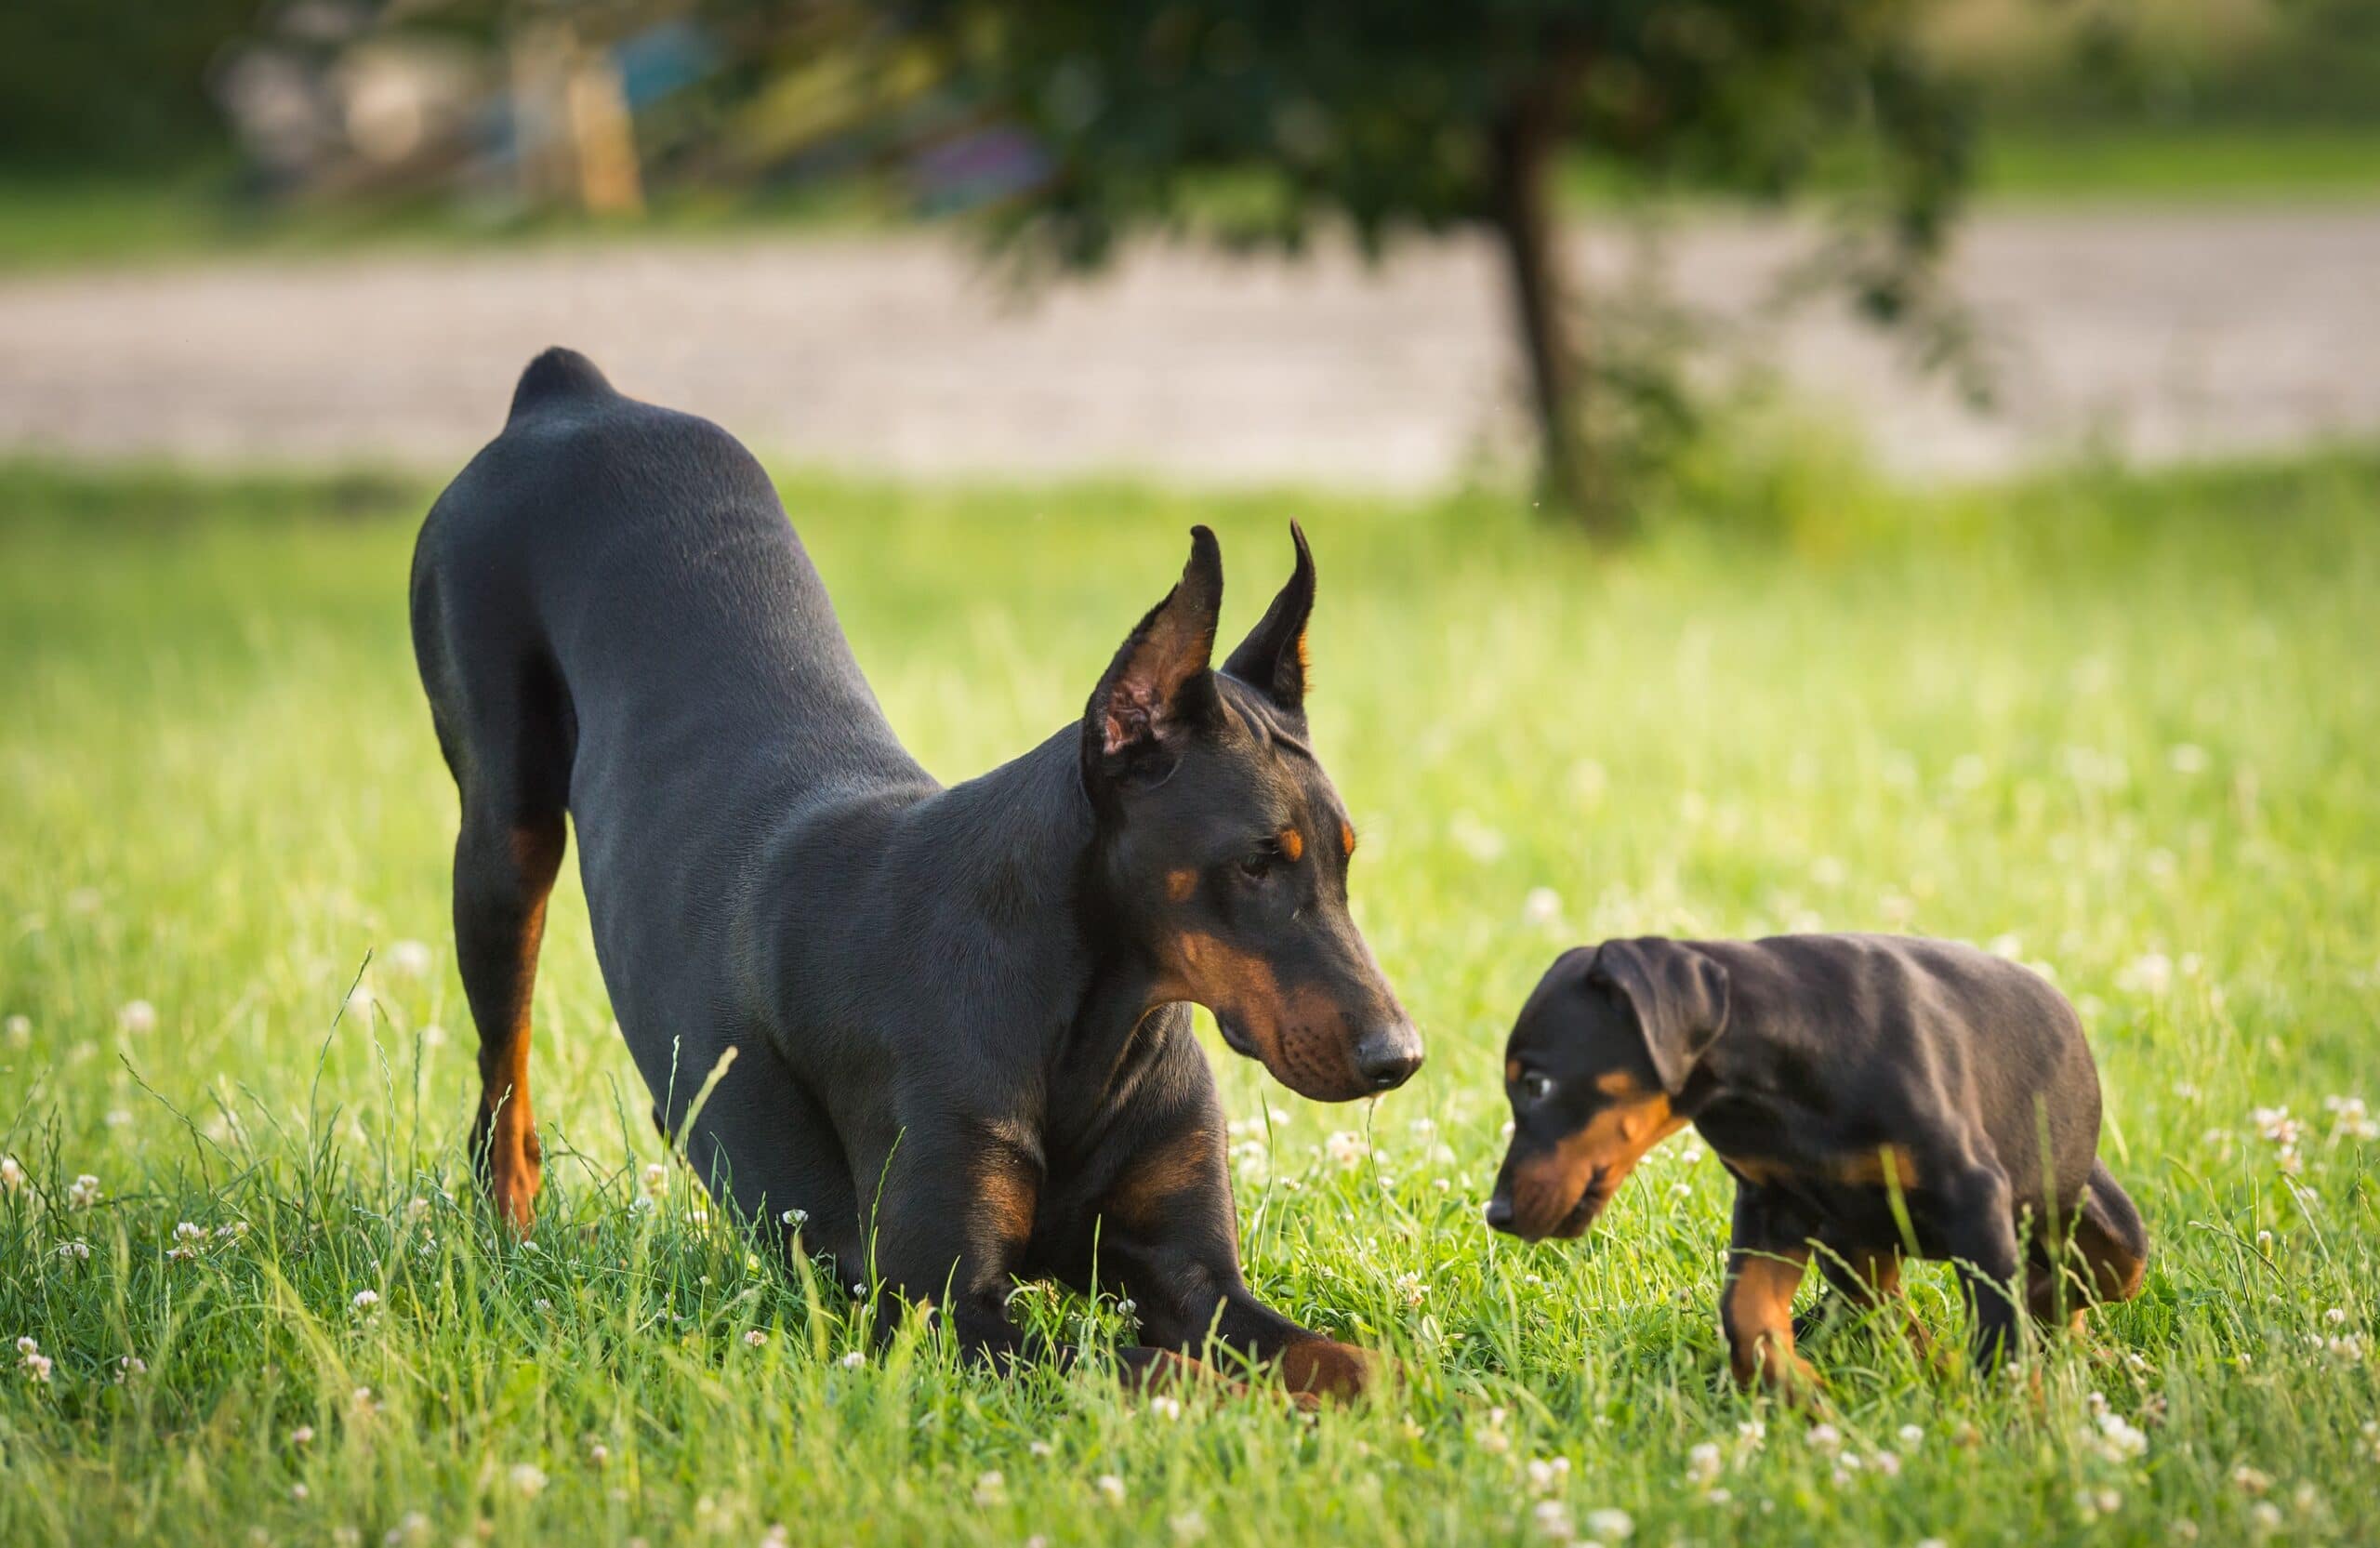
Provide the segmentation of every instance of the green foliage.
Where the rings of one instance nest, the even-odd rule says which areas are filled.
[[[638,1209],[659,1150],[594,965],[574,867],[555,898],[534,1061],[549,1189],[534,1249],[501,1242],[472,1197],[460,1149],[475,1074],[444,920],[453,803],[408,659],[403,577],[425,488],[367,477],[332,483],[0,471],[0,1147],[24,1173],[0,1202],[0,1541],[759,1541],[774,1522],[798,1542],[1537,1542],[1536,1506],[1632,1514],[1636,1542],[2149,1542],[2373,1538],[2380,1149],[2324,1098],[2368,1100],[2380,911],[2380,683],[2367,668],[2380,560],[2364,455],[2142,479],[2091,473],[1929,499],[1779,460],[1697,471],[1697,506],[1607,557],[1487,498],[1415,509],[1266,494],[1206,500],[1130,487],[919,489],[792,479],[786,494],[889,713],[930,767],[957,777],[1025,748],[1074,713],[1118,635],[1171,577],[1189,521],[1218,524],[1240,627],[1287,567],[1289,515],[1317,547],[1316,736],[1365,835],[1354,893],[1370,941],[1433,1040],[1430,1067],[1375,1108],[1305,1105],[1210,1041],[1230,1109],[1250,1274],[1276,1303],[1405,1361],[1407,1388],[1380,1407],[1297,1422],[1266,1403],[1191,1401],[1176,1421],[1085,1374],[1002,1383],[960,1369],[932,1335],[873,1356],[837,1291],[762,1266],[665,1170],[656,1206]],[[1486,1233],[1476,1213],[1501,1147],[1500,1046],[1514,1008],[1559,946],[1623,931],[1745,933],[1805,926],[1911,928],[1980,940],[2048,966],[2082,1008],[2109,1092],[2105,1152],[2156,1237],[2147,1294],[2096,1318],[2096,1350],[2043,1349],[2038,1391],[1930,1375],[1868,1328],[1814,1340],[1848,1468],[1809,1424],[1726,1390],[1712,1310],[1728,1190],[1683,1136],[1655,1153],[1589,1242],[1526,1248]],[[1019,1306],[1040,1325],[1108,1336],[1118,1311],[1030,1290]],[[2294,1183],[2252,1112],[2282,1105],[2306,1124]],[[1958,1333],[1949,1285],[1929,1270],[1917,1293],[1937,1332]],[[2100,1431],[2090,1392],[2148,1437],[2135,1459]],[[54,1365],[42,1383],[11,1346],[22,1336]]]
[[[12,170],[181,167],[225,144],[224,127],[207,94],[206,73],[219,47],[257,16],[259,0],[12,0],[0,7],[0,165]]]

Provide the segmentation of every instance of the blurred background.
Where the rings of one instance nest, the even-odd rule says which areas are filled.
[[[1668,472],[1758,403],[1905,477],[1995,475],[2075,456],[2152,461],[2333,440],[2380,425],[2380,25],[2367,0],[1799,0],[1760,7],[1505,0],[1477,7],[1212,0],[18,0],[0,24],[0,449],[301,467],[362,460],[448,470],[494,430],[519,364],[549,341],[587,348],[630,390],[709,414],[769,452],[840,470],[942,475],[1145,472],[1204,483],[1300,482],[1405,492],[1532,477],[1542,504],[1619,535]]]

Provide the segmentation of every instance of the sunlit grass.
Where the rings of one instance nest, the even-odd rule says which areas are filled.
[[[1392,509],[1302,496],[1205,501],[1134,488],[928,491],[791,480],[787,495],[889,713],[931,769],[955,778],[1022,749],[1075,714],[1117,639],[1177,571],[1192,519],[1218,524],[1240,628],[1287,571],[1287,517],[1305,520],[1318,553],[1316,737],[1365,835],[1355,902],[1379,955],[1432,1039],[1424,1075],[1372,1109],[1306,1105],[1210,1043],[1229,1101],[1250,1277],[1276,1305],[1403,1361],[1404,1390],[1375,1407],[1301,1423],[1259,1402],[1151,1409],[1089,1373],[1000,1382],[963,1369],[931,1335],[872,1355],[844,1290],[764,1266],[667,1171],[595,971],[574,872],[558,896],[538,996],[535,1078],[549,1163],[535,1246],[500,1243],[461,1166],[472,1048],[444,921],[453,805],[405,643],[403,575],[425,488],[362,478],[336,484],[0,471],[0,1149],[18,1162],[0,1208],[0,1541],[720,1541],[1051,1542],[1539,1541],[1564,1523],[1611,1544],[1619,1509],[1641,1541],[2041,1541],[2370,1538],[2379,1144],[2326,1098],[2370,1098],[2380,963],[2379,462],[2347,457],[2148,481],[2088,475],[1925,501],[1835,478],[1711,483],[1636,550],[1606,560],[1494,500]],[[1815,926],[1934,931],[2044,963],[2082,1008],[2110,1092],[2104,1151],[2148,1216],[2157,1250],[2145,1296],[2097,1319],[2096,1351],[2043,1350],[2037,1388],[1937,1378],[1864,1329],[1818,1342],[1837,1439],[1727,1390],[1712,1311],[1728,1194],[1722,1172],[1682,1138],[1655,1155],[1587,1244],[1527,1249],[1487,1234],[1476,1214],[1501,1146],[1498,1054],[1513,1009],[1561,946],[1622,932],[1740,933]],[[1043,1329],[1114,1330],[1118,1309],[1029,1290],[1019,1309]],[[2294,1182],[2257,1107],[2303,1122]],[[1956,1337],[1949,1286],[1929,1271],[1918,1290],[1928,1320]],[[2090,1393],[2148,1438],[2136,1458],[2097,1425]]]

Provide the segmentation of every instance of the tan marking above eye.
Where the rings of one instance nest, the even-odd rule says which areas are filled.
[[[1301,860],[1304,852],[1304,840],[1301,832],[1293,827],[1284,829],[1277,837],[1277,842],[1284,856],[1293,864]]]
[[[1596,1090],[1607,1095],[1623,1098],[1642,1095],[1638,1083],[1631,1073],[1623,1070],[1614,1070],[1597,1077],[1593,1083]]]
[[[1521,1063],[1516,1057],[1506,1060],[1505,1070],[1507,1083],[1514,1083],[1518,1081],[1523,1067]]]
[[[1340,829],[1340,841],[1343,856],[1352,856],[1356,843],[1356,836],[1351,825],[1342,821]]]
[[[1177,903],[1185,901],[1191,897],[1196,891],[1197,880],[1195,869],[1182,868],[1169,872],[1166,879],[1165,888],[1168,898]]]

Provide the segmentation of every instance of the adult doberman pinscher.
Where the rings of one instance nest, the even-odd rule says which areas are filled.
[[[481,1041],[482,1097],[472,1150],[498,1211],[526,1232],[541,1174],[529,1087],[531,999],[546,901],[574,821],[598,956],[614,1009],[667,1131],[710,1190],[886,1300],[940,1304],[967,1351],[1005,1366],[1027,1351],[1004,1305],[1014,1277],[1111,1283],[1135,1302],[1145,1344],[1119,1355],[1128,1380],[1179,1374],[1209,1340],[1307,1394],[1353,1394],[1369,1379],[1365,1354],[1304,1330],[1253,1298],[1241,1275],[1222,1115],[1189,1005],[1211,1009],[1227,1043],[1309,1098],[1347,1101],[1398,1087],[1421,1063],[1421,1041],[1349,917],[1346,882],[1355,835],[1311,747],[1302,706],[1315,569],[1302,532],[1292,577],[1220,671],[1210,666],[1223,578],[1216,540],[1197,527],[1182,580],[1128,635],[1075,722],[992,773],[945,789],[904,750],[853,659],[823,586],[760,466],[722,429],[617,393],[585,356],[554,349],[525,369],[505,428],[436,501],[417,542],[411,589],[413,636],[440,743],[461,793],[453,897],[459,969]]]

